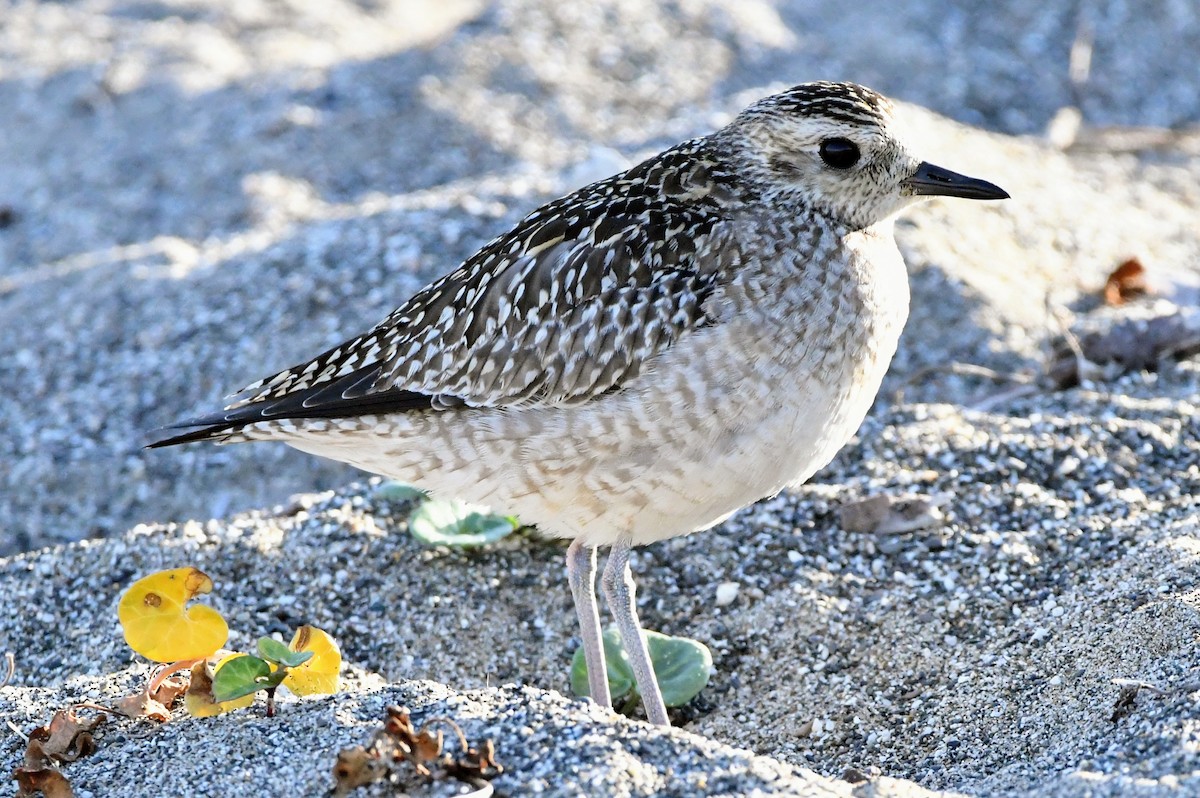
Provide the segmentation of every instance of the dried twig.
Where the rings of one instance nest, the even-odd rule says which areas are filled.
[[[997,406],[1013,400],[1044,392],[1042,387],[1033,381],[985,396],[969,405],[969,409],[981,412],[986,412]]]
[[[456,736],[460,745],[460,749],[464,754],[470,749],[464,733],[461,728],[455,721],[450,718],[442,716],[438,716],[427,721],[422,727],[422,731],[427,730],[436,724],[446,725],[450,727]]]
[[[494,746],[489,738],[477,748],[471,747],[458,723],[447,717],[432,718],[418,729],[414,726],[407,710],[398,706],[388,706],[384,726],[373,734],[368,746],[356,746],[340,751],[333,772],[336,782],[335,795],[344,795],[359,786],[398,775],[396,768],[406,763],[418,774],[428,778],[453,777],[475,788],[469,795],[475,798],[486,798],[494,793],[487,780],[503,772],[503,767],[496,762]],[[443,733],[430,731],[434,725],[447,725],[458,740],[461,752],[457,759],[443,750]]]
[[[5,719],[5,723],[10,729],[14,733],[27,743],[29,742],[29,737],[18,727],[9,720]]]
[[[1090,361],[1085,356],[1079,339],[1071,329],[1069,320],[1065,316],[1065,310],[1058,306],[1052,305],[1047,296],[1047,308],[1052,317],[1058,324],[1061,332],[1076,361],[1076,369],[1082,381],[1087,370],[1086,364],[1090,365]]]
[[[1035,381],[1035,376],[1021,372],[1003,373],[987,367],[969,363],[955,361],[949,363],[935,364],[921,368],[909,377],[893,394],[892,401],[897,404],[903,403],[906,390],[918,382],[934,374],[947,373],[963,376],[976,376],[1000,382],[1014,382],[1022,384],[1029,384]]]

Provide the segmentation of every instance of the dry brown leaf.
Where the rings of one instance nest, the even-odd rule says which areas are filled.
[[[169,709],[175,702],[178,697],[186,692],[190,683],[190,677],[180,674],[164,680],[153,693],[151,697],[160,704]]]
[[[454,759],[448,755],[442,764],[447,773],[461,780],[471,782],[478,779],[490,779],[503,772],[503,768],[495,759],[494,742],[487,738],[479,748],[468,748],[465,754],[458,759]]]
[[[387,719],[384,724],[383,733],[398,738],[404,738],[415,734],[415,728],[412,724],[408,709],[394,705],[386,706]]]
[[[74,794],[68,780],[57,768],[57,763],[70,762],[95,751],[95,744],[92,737],[92,731],[106,720],[107,716],[102,713],[90,720],[80,720],[71,708],[56,712],[49,723],[32,731],[29,736],[23,764],[14,771],[13,777],[18,783],[18,798],[24,798],[40,791],[45,798],[71,798]]]
[[[170,711],[160,702],[151,697],[146,690],[139,693],[126,696],[116,701],[113,707],[116,711],[130,718],[144,717],[161,722],[169,721],[172,717]]]
[[[456,778],[479,788],[473,795],[491,794],[490,786],[484,781],[504,771],[495,760],[494,746],[490,738],[477,748],[469,746],[458,724],[448,718],[433,718],[418,730],[413,724],[407,709],[393,705],[386,708],[387,716],[383,728],[375,732],[369,747],[357,746],[340,751],[333,772],[336,783],[335,794],[342,795],[358,786],[383,779],[407,762],[417,774],[424,776]],[[447,753],[441,760],[444,740],[442,731],[433,731],[431,727],[438,724],[447,725],[454,731],[463,754],[457,759]],[[441,769],[435,775],[427,765],[431,763]]]
[[[193,717],[211,717],[221,714],[222,710],[220,705],[215,699],[212,693],[212,685],[213,673],[208,661],[201,660],[192,666],[187,691],[185,697],[185,705],[188,713]]]
[[[188,684],[187,694],[207,694],[211,699],[211,694],[213,675],[212,665],[207,660],[201,660],[193,665],[191,669]]]
[[[1085,379],[1113,379],[1128,371],[1157,370],[1161,362],[1189,357],[1200,352],[1200,314],[1182,310],[1150,318],[1125,319],[1115,323],[1105,330],[1089,332],[1078,339],[1078,346],[1085,362],[1095,367],[1095,374],[1080,374],[1080,357],[1073,352],[1060,349],[1047,371],[1055,387],[1061,389],[1073,387]]]
[[[333,771],[335,782],[335,795],[343,795],[356,788],[382,779],[387,774],[387,766],[361,745],[339,751]]]
[[[443,744],[443,737],[441,732],[433,733],[423,729],[411,738],[411,751],[409,758],[413,763],[416,770],[424,775],[428,775],[429,771],[425,763],[436,761],[441,753]]]
[[[1200,325],[1195,317],[1185,313],[1179,312],[1153,318],[1122,321],[1103,334],[1094,333],[1081,338],[1081,345],[1088,359],[1097,363],[1115,363],[1129,370],[1155,369],[1162,359],[1192,355],[1200,346]]]
[[[69,782],[66,778],[53,764],[44,751],[40,741],[30,740],[26,751],[24,764],[15,770],[13,776],[18,785],[17,798],[26,798],[39,792],[46,798],[73,798],[74,794]]]
[[[418,731],[413,725],[406,709],[390,705],[387,709],[388,717],[382,732],[396,748],[393,759],[410,761],[417,773],[428,776],[430,772],[425,763],[436,761],[441,754],[443,742],[442,734],[430,732],[427,726]]]
[[[41,743],[44,755],[47,759],[62,762],[70,762],[94,752],[95,746],[91,732],[108,719],[102,712],[90,720],[80,720],[71,709],[63,709],[56,712],[49,723],[30,732],[30,742],[37,741]]]
[[[1123,262],[1108,276],[1103,292],[1103,296],[1105,303],[1111,306],[1122,306],[1132,298],[1147,294],[1149,290],[1146,278],[1146,270],[1137,257],[1131,257]]]

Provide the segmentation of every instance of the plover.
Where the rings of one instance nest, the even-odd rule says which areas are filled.
[[[595,590],[598,548],[611,547],[601,583],[631,661],[648,718],[655,724],[669,723],[637,619],[630,547],[709,528],[758,499],[806,481],[852,437],[874,400],[908,314],[907,273],[893,238],[893,215],[926,194],[992,200],[1009,196],[997,186],[923,162],[902,140],[888,99],[858,84],[806,83],[754,103],[726,126],[542,206],[448,274],[424,288],[372,329],[308,361],[247,386],[224,411],[176,424],[183,432],[153,443],[276,441],[455,498],[512,512],[547,535],[569,538],[567,565],[594,701],[611,707]]]

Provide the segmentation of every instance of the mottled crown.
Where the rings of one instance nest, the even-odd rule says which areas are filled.
[[[866,124],[885,125],[893,119],[894,107],[886,97],[868,88],[857,84],[841,82],[812,82],[796,86],[786,91],[766,98],[747,109],[747,113],[781,113],[805,116],[820,116],[833,120],[850,124]]]
[[[798,85],[754,103],[710,139],[735,174],[745,203],[771,206],[772,212],[807,213],[859,230],[886,219],[906,204],[899,182],[916,168],[917,161],[907,150],[895,122],[893,104],[877,92],[853,83],[817,82]],[[852,159],[840,168],[826,161],[823,148],[833,141],[849,153]]]

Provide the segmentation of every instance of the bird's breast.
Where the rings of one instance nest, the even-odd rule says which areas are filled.
[[[659,393],[660,414],[688,427],[685,460],[701,464],[705,474],[692,498],[713,517],[701,523],[711,522],[744,504],[803,481],[828,462],[855,433],[872,404],[896,348],[908,309],[908,282],[902,260],[888,231],[804,240],[795,248],[780,247],[773,259],[749,263],[717,301],[721,307],[714,326],[672,350],[662,381],[679,387]],[[683,402],[665,397],[688,397]]]
[[[713,299],[711,324],[686,336],[654,360],[626,391],[581,409],[572,419],[571,433],[554,441],[589,441],[587,463],[563,501],[562,529],[572,528],[598,542],[610,531],[643,543],[710,526],[745,505],[809,478],[851,438],[870,408],[894,351],[907,313],[908,289],[903,264],[888,231],[888,235],[854,233],[848,236],[819,236],[768,251],[770,257],[747,259],[738,275]]]

